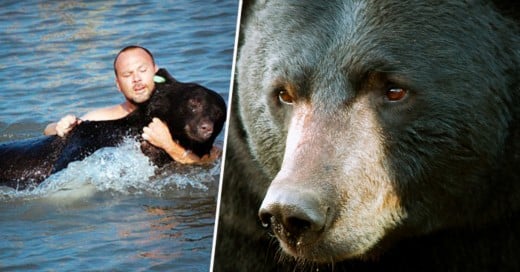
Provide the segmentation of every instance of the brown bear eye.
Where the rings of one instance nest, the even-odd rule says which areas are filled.
[[[289,105],[293,104],[294,100],[294,98],[290,95],[288,91],[284,90],[280,90],[278,93],[278,97],[280,101],[281,102],[285,104],[289,104]]]
[[[401,100],[406,96],[407,92],[405,89],[396,87],[397,88],[389,88],[386,92],[386,96],[389,101],[397,101]]]

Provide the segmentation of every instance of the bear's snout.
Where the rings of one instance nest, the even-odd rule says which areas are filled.
[[[186,133],[189,137],[191,139],[200,142],[204,142],[211,138],[214,132],[214,122],[208,119],[196,119],[191,122],[187,123],[184,128],[184,129]]]
[[[203,138],[207,139],[210,138],[213,132],[213,122],[212,122],[208,120],[203,120],[205,121],[200,122],[197,127],[198,135],[200,135],[202,139]]]
[[[275,234],[283,243],[287,251],[295,255],[299,252],[298,248],[312,245],[317,241],[326,228],[327,221],[330,208],[324,204],[321,197],[317,192],[300,188],[296,188],[290,185],[283,185],[273,184],[269,189],[259,210],[259,216],[261,221],[264,226],[270,226]]]

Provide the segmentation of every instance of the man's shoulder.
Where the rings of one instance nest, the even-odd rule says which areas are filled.
[[[87,113],[80,118],[83,120],[95,121],[112,120],[117,119],[125,117],[125,116],[129,113],[125,111],[121,105],[113,105],[115,106],[111,106],[97,109],[91,111]]]

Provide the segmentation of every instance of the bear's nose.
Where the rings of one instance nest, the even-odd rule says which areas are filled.
[[[287,242],[292,242],[288,240],[300,239],[303,235],[308,239],[315,236],[312,233],[316,234],[324,229],[326,223],[328,207],[322,204],[323,202],[320,198],[318,193],[310,190],[305,190],[287,187],[272,186],[268,191],[259,210],[259,216],[262,223],[265,227],[270,226],[279,238]]]
[[[208,138],[212,135],[213,131],[213,123],[209,121],[204,121],[200,123],[198,127],[198,133],[204,138]]]

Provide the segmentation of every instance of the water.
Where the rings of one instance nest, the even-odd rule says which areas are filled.
[[[134,143],[129,141],[119,147],[100,150],[82,162],[76,162],[66,169],[48,178],[41,186],[29,191],[15,191],[5,187],[0,189],[0,271],[36,270],[43,271],[208,271],[210,259],[221,160],[210,166],[181,166],[169,165],[159,170],[142,155]],[[196,82],[218,92],[227,100],[231,73],[238,1],[210,0],[198,1],[186,0],[164,1],[1,1],[0,9],[0,142],[40,136],[46,125],[69,113],[81,115],[93,109],[120,103],[123,98],[115,86],[112,62],[118,51],[126,45],[136,44],[146,47],[153,53],[158,65],[166,69],[179,80]],[[218,136],[216,145],[223,146],[224,132]]]

